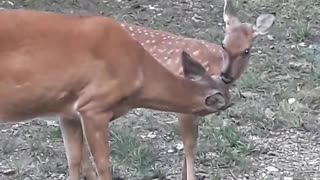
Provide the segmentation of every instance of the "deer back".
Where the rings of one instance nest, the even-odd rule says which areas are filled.
[[[183,75],[180,56],[181,52],[185,51],[189,54],[204,67],[205,67],[209,74],[214,75],[220,73],[222,67],[223,59],[227,55],[225,55],[221,46],[204,41],[185,37],[173,34],[173,33],[157,30],[152,29],[147,27],[143,27],[130,24],[122,23],[122,27],[124,27],[130,34],[133,38],[140,42],[143,47],[158,61],[164,66],[172,72],[179,75]]]
[[[91,110],[102,111],[125,108],[143,107],[161,110],[206,114],[217,111],[225,105],[228,92],[226,88],[220,85],[218,80],[214,80],[206,73],[204,68],[185,53],[182,53],[182,63],[184,74],[188,79],[176,76],[165,68],[159,63],[113,19],[105,17],[91,16],[80,16],[64,15],[56,13],[27,10],[1,10],[0,15],[0,20],[3,24],[0,28],[0,57],[0,117],[1,121],[19,121],[23,119],[44,115],[59,114],[65,116],[77,116],[79,112],[85,112]]]

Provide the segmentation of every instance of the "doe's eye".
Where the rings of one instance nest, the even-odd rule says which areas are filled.
[[[246,49],[244,52],[245,54],[249,54],[250,53],[250,49]]]

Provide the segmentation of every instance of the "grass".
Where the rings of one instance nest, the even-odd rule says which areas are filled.
[[[230,121],[213,118],[212,119],[208,119],[203,123],[201,124],[200,129],[199,144],[197,154],[197,158],[200,162],[204,163],[213,157],[216,160],[207,162],[210,166],[217,167],[238,167],[240,171],[246,171],[250,167],[250,163],[246,157],[250,154],[254,147],[254,144],[249,141],[248,139],[244,138],[234,122]]]
[[[53,140],[63,139],[62,138],[61,129],[59,127],[55,127],[55,128],[50,129],[48,133],[49,138]]]
[[[16,158],[18,159],[14,161],[16,172],[15,176],[17,180],[24,180],[27,176],[28,178],[28,172],[29,174],[27,167],[31,164],[32,160],[32,158],[26,158],[25,155],[20,155],[20,156]]]
[[[0,152],[4,154],[8,154],[14,151],[18,146],[19,145],[14,138],[7,137],[3,138],[4,140],[0,143],[2,147],[0,148]]]
[[[298,21],[296,24],[294,32],[295,38],[297,42],[303,42],[307,40],[307,38],[309,38],[312,34],[310,26],[310,24],[311,23],[307,22]]]
[[[121,127],[114,125],[109,128],[111,129],[110,133],[110,137],[111,155],[114,160],[117,164],[117,166],[123,166],[137,176],[144,176],[149,174],[155,170],[155,161],[157,160],[157,156],[154,149],[146,143],[142,143],[140,139],[138,139],[138,135],[130,129],[126,127]]]
[[[245,76],[240,80],[238,81],[240,82],[237,82],[238,87],[236,88],[243,89],[253,89],[258,88],[261,84],[261,76],[260,76],[256,73],[252,71],[248,71],[250,72],[247,72]]]

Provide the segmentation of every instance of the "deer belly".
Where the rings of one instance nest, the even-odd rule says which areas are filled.
[[[35,118],[41,116],[56,115],[54,114],[64,113],[67,107],[71,102],[73,100],[70,94],[66,91],[55,89],[54,87],[50,88],[46,87],[41,87],[33,86],[30,82],[30,84],[11,85],[7,84],[6,87],[2,82],[0,85],[0,123],[6,123],[13,122],[24,121],[31,118]]]

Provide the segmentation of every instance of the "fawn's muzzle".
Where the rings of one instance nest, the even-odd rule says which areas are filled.
[[[235,79],[231,77],[228,73],[222,72],[220,75],[221,80],[226,84],[229,84],[233,82],[234,80]]]

